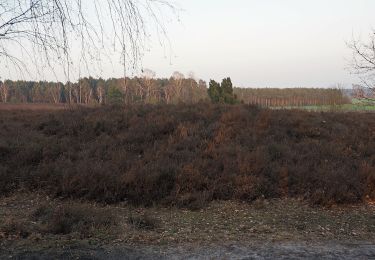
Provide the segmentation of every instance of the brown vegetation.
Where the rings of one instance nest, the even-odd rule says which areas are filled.
[[[57,206],[48,204],[42,205],[35,210],[32,215],[34,221],[38,221],[43,224],[41,230],[43,232],[54,234],[69,234],[73,232],[78,232],[81,236],[88,237],[98,230],[106,228],[116,224],[115,217],[109,212],[95,209],[87,205],[76,203],[78,204],[63,205]]]
[[[0,103],[0,110],[4,110],[8,111],[15,110],[28,110],[28,111],[32,110],[36,111],[57,110],[61,110],[70,108],[71,107],[67,104],[59,104],[39,103],[28,103],[18,104],[4,103]]]
[[[66,237],[68,239],[78,239],[82,240],[96,238],[102,235],[108,238],[118,235],[114,230],[120,221],[119,217],[106,207],[101,207],[90,204],[77,202],[67,201],[52,200],[47,197],[33,194],[26,194],[18,193],[17,195],[1,199],[0,205],[1,209],[0,218],[0,241],[4,242],[5,240],[14,241],[28,240],[36,244],[42,239],[47,244],[50,239]],[[0,247],[5,245],[1,243]]]
[[[54,111],[0,111],[0,191],[2,195],[19,190],[39,190],[58,197],[85,199],[109,203],[125,201],[135,205],[146,205],[159,204],[183,207],[198,208],[213,200],[230,200],[251,201],[264,198],[296,197],[305,199],[315,204],[354,203],[375,198],[375,119],[373,114],[314,113],[299,111],[279,111],[263,110],[250,106],[219,106],[202,103],[198,105],[110,107]]]

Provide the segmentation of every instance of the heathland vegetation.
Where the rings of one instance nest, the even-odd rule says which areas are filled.
[[[206,102],[193,105],[153,105],[109,106],[98,108],[80,108],[56,111],[0,111],[0,194],[4,195],[21,190],[42,192],[57,197],[82,199],[110,203],[125,201],[134,205],[164,205],[193,208],[199,208],[214,200],[236,200],[250,202],[258,199],[285,198],[302,198],[314,204],[356,203],[375,199],[375,117],[369,113],[315,113],[303,111],[261,109],[250,105],[213,105]]]
[[[219,82],[198,80],[191,72],[188,77],[175,71],[170,78],[156,78],[156,73],[145,68],[140,76],[129,78],[129,69],[137,73],[155,35],[163,48],[172,50],[164,24],[179,19],[180,9],[169,0],[90,0],[46,0],[8,1],[0,1],[0,94],[0,258],[84,259],[130,258],[142,258],[133,254],[134,247],[147,252],[140,244],[172,245],[175,252],[188,243],[190,252],[201,243],[214,243],[225,246],[225,250],[215,247],[214,251],[238,251],[238,245],[248,243],[252,248],[284,241],[317,241],[344,253],[355,254],[352,247],[337,247],[333,241],[375,241],[375,115],[362,110],[374,110],[375,34],[366,43],[355,39],[347,46],[353,50],[352,72],[360,75],[364,87],[354,86],[354,90],[301,88],[275,89],[254,89],[236,88],[229,77]],[[119,61],[123,70],[123,78],[81,78],[76,82],[69,81],[82,75],[104,75],[110,62],[115,71]],[[19,78],[21,76],[65,78],[68,82],[24,81],[10,81],[3,77]],[[293,255],[280,253],[280,248],[292,248],[293,244],[278,247],[277,256],[302,257],[305,250],[298,247]],[[218,46],[218,55],[210,55],[209,62],[221,62],[224,46]],[[234,41],[222,41],[228,43],[229,56],[237,60],[239,51],[232,52]],[[152,258],[165,258],[162,247],[154,247]],[[280,62],[263,64],[271,66],[288,64],[285,54]],[[125,253],[116,253],[114,246],[132,248]],[[93,249],[87,256],[80,252],[86,245]],[[374,254],[355,244],[366,257]],[[216,257],[204,246],[207,259]],[[265,247],[266,257],[271,257],[269,250]],[[358,108],[362,113],[347,112]],[[102,245],[106,245],[109,250],[103,251]],[[202,52],[206,52],[203,45],[199,45]],[[307,111],[320,109],[326,112]]]

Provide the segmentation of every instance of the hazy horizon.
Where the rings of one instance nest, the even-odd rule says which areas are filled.
[[[197,78],[218,80],[230,76],[237,87],[273,87],[277,88],[294,87],[331,87],[338,83],[348,87],[358,82],[357,75],[351,75],[347,69],[351,54],[345,43],[351,40],[353,35],[365,39],[375,23],[375,18],[372,12],[375,8],[375,1],[367,0],[333,0],[329,1],[273,0],[264,1],[254,0],[208,0],[204,1],[192,0],[186,1],[178,0],[174,1],[183,9],[180,14],[180,22],[166,21],[172,51],[168,50],[168,46],[160,46],[155,37],[152,38],[142,63],[142,67],[150,69],[156,72],[157,77],[168,77],[175,71],[179,71],[187,75],[190,71],[194,72]],[[123,77],[123,70],[117,58],[112,60],[114,66],[103,62],[103,70],[100,76],[104,78]],[[1,81],[6,78],[15,79],[20,76],[5,72],[1,75]],[[51,74],[33,80],[53,80],[57,77]],[[56,75],[59,80],[64,81],[64,74]],[[83,72],[82,77],[90,75]]]

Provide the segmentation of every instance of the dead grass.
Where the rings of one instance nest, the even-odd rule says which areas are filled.
[[[0,200],[0,223],[7,223],[0,229],[1,245],[20,245],[24,247],[43,246],[62,246],[73,243],[85,243],[101,245],[130,245],[145,244],[150,245],[205,244],[231,242],[258,241],[373,241],[375,237],[375,206],[354,206],[323,208],[312,207],[302,201],[296,200],[259,200],[251,204],[231,202],[214,202],[203,210],[187,210],[155,207],[145,208],[134,208],[126,205],[100,206],[92,204],[82,204],[56,200],[48,200],[43,196],[32,194],[20,194]],[[61,212],[62,208],[70,214],[62,213],[58,218],[58,222],[53,216],[53,212]],[[113,216],[117,219],[115,223],[111,218],[106,216]],[[70,224],[62,228],[61,223]]]
[[[38,221],[42,223],[41,231],[43,232],[60,235],[70,234],[74,232],[79,234],[84,237],[90,237],[94,233],[99,230],[107,229],[116,224],[116,218],[109,212],[97,209],[87,205],[74,203],[75,204],[56,206],[49,206],[43,205],[35,210],[33,217]]]
[[[32,232],[26,221],[16,219],[12,217],[8,218],[2,219],[2,223],[0,226],[0,237],[5,238],[21,239],[25,239],[29,237]]]
[[[150,216],[144,215],[137,215],[139,216],[130,215],[128,218],[128,223],[134,227],[134,228],[144,230],[155,230],[159,225],[158,221],[154,218]]]
[[[50,200],[40,196],[19,194],[3,200],[0,208],[3,213],[0,217],[0,237],[12,240],[16,240],[30,238],[39,238],[43,237],[47,238],[51,236],[70,236],[82,239],[93,237],[101,233],[105,234],[109,230],[117,224],[118,220],[111,210],[107,210],[103,208],[88,204],[75,202],[62,202],[54,200]],[[29,196],[31,196],[31,200],[27,201]]]

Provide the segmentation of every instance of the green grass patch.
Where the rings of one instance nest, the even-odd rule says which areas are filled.
[[[375,111],[375,100],[363,100],[353,99],[352,103],[350,104],[334,105],[322,105],[300,106],[278,107],[274,107],[271,109],[297,109],[311,111],[337,111],[348,112],[352,111],[365,112],[370,112]]]

